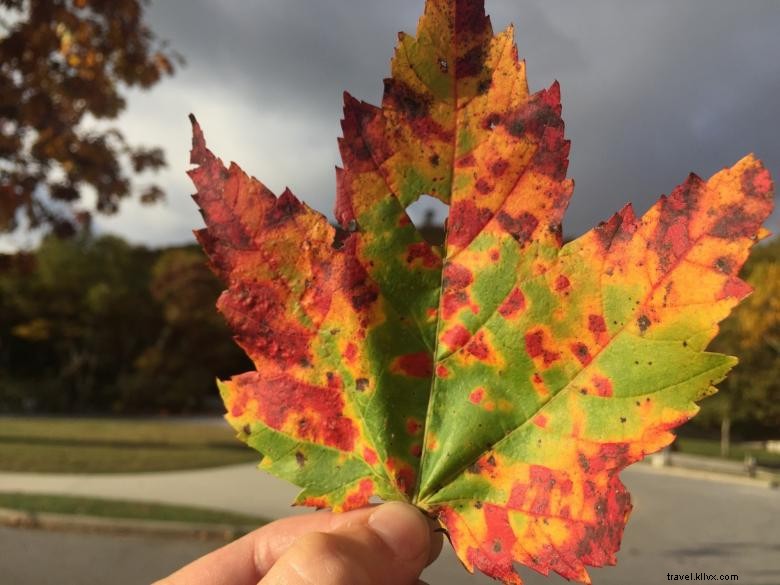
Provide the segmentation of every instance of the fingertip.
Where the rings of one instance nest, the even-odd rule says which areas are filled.
[[[414,561],[424,558],[428,560],[432,546],[431,531],[427,520],[421,512],[413,506],[402,502],[389,502],[378,507],[371,515],[368,520],[368,526],[385,544],[398,559],[405,561]]]

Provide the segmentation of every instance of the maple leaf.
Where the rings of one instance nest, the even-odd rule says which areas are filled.
[[[736,276],[772,207],[771,176],[752,155],[705,181],[693,175],[638,220],[630,205],[574,242],[561,246],[561,220],[574,186],[565,178],[569,143],[564,137],[558,84],[530,95],[523,62],[518,60],[511,27],[495,37],[480,0],[428,0],[415,37],[401,35],[380,108],[346,97],[340,147],[344,167],[337,170],[336,229],[287,190],[278,197],[234,164],[227,168],[208,149],[195,119],[191,174],[207,227],[196,233],[214,269],[229,285],[217,304],[257,369],[219,384],[229,420],[243,440],[263,454],[261,467],[304,488],[295,503],[344,510],[366,505],[372,496],[409,501],[439,518],[462,562],[506,583],[521,584],[514,563],[588,583],[586,567],[612,564],[632,505],[618,474],[620,470],[673,441],[672,429],[689,419],[737,360],[704,351],[721,321],[751,289]],[[450,207],[445,247],[432,246],[422,238],[404,210],[422,194],[435,196]]]

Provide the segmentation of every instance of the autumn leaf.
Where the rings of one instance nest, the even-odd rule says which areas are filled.
[[[558,84],[531,95],[510,28],[495,37],[481,1],[428,0],[415,37],[401,35],[380,108],[346,96],[340,148],[344,167],[337,170],[336,229],[287,190],[278,197],[234,164],[227,168],[207,148],[200,128],[195,122],[191,174],[207,227],[196,233],[216,271],[228,285],[218,305],[257,369],[219,384],[229,420],[243,440],[263,454],[261,467],[302,487],[297,504],[345,510],[365,505],[371,497],[406,500],[439,518],[462,562],[506,583],[521,584],[514,562],[588,584],[587,566],[613,564],[632,504],[618,472],[673,441],[672,429],[689,419],[737,360],[705,351],[720,322],[751,289],[736,276],[773,205],[771,176],[752,155],[705,181],[693,175],[637,219],[630,205],[577,240],[561,246],[561,221],[574,185],[565,178],[569,143],[564,137]],[[423,239],[405,211],[423,193],[450,205],[445,245],[439,249]]]

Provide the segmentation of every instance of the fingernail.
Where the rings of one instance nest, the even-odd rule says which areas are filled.
[[[400,502],[392,502],[379,506],[368,520],[368,525],[385,543],[394,553],[397,558],[404,560],[413,560],[428,554],[430,539],[428,523],[420,512],[411,505]]]

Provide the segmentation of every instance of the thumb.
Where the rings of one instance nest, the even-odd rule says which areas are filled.
[[[326,533],[314,532],[301,537],[273,566],[261,582],[262,585],[411,585],[416,583],[421,572],[440,550],[441,536],[432,532],[430,524],[420,511],[412,506],[399,502],[391,502],[378,507],[365,521],[348,525],[335,531]]]

